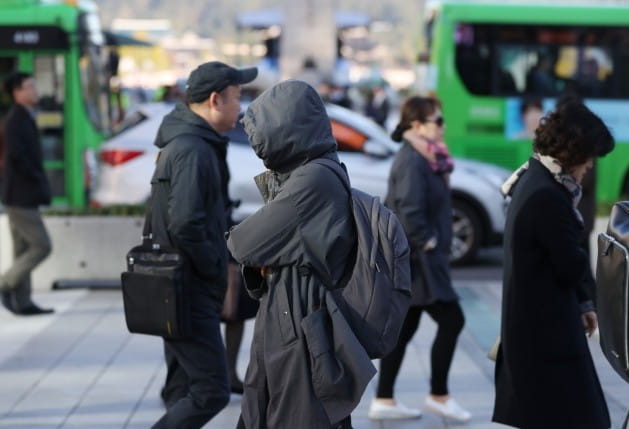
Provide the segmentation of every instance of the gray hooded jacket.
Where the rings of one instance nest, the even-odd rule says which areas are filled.
[[[194,295],[193,304],[205,305],[210,301],[215,310],[220,311],[226,287],[226,274],[227,252],[224,235],[226,229],[228,201],[226,192],[228,178],[227,167],[225,159],[227,140],[210,127],[207,122],[193,112],[184,104],[179,103],[164,119],[157,134],[155,145],[161,148],[151,182],[151,219],[154,241],[164,246],[174,247],[185,253],[191,263],[192,273],[190,280],[191,291]]]
[[[247,428],[330,428],[349,415],[358,403],[367,384],[376,372],[370,360],[341,315],[332,296],[314,273],[318,273],[339,282],[344,273],[356,240],[348,193],[337,176],[326,167],[309,161],[323,156],[338,161],[335,142],[323,103],[313,88],[300,81],[286,81],[269,89],[250,105],[243,120],[253,148],[269,170],[255,178],[267,204],[229,232],[228,246],[234,258],[243,265],[250,294],[260,298],[249,367],[246,375],[241,417]],[[264,278],[259,275],[259,267],[266,267]]]

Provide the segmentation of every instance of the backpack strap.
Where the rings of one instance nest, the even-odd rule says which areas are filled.
[[[142,243],[145,247],[153,249],[152,223],[152,205],[150,200],[147,205],[143,230],[142,235]]]
[[[351,186],[348,173],[345,164],[341,162],[337,162],[331,159],[327,158],[318,158],[310,161],[324,166],[333,172],[341,181],[351,197]]]
[[[324,166],[333,171],[343,183],[350,195],[350,206],[353,213],[354,210],[354,205],[349,178],[345,164],[337,162],[328,158],[318,158],[312,161]],[[377,249],[379,241],[379,230],[378,225],[379,219],[378,212],[379,204],[378,199],[374,199],[372,203],[370,216],[371,220],[371,230],[374,235],[370,255],[370,264],[380,270],[375,261],[377,254]],[[343,170],[344,175],[339,172],[339,167]],[[347,282],[345,281],[340,284],[344,284]],[[345,280],[345,275],[343,279]]]
[[[310,161],[320,165],[321,165],[332,171],[339,179],[343,184],[347,191],[349,197],[350,213],[353,218],[354,206],[350,182],[346,166],[341,162],[337,162],[328,158],[318,158]],[[349,260],[344,272],[337,285],[332,284],[331,280],[328,276],[320,275],[320,278],[328,289],[342,289],[348,282],[352,273],[352,269],[355,264],[357,255],[358,248],[357,250],[358,243],[356,243],[353,248],[350,254],[351,259]]]

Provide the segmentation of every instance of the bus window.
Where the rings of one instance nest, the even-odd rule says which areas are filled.
[[[456,62],[456,67],[463,83],[470,93],[478,95],[489,95],[491,86],[490,81],[487,77],[491,71],[491,46],[489,42],[489,32],[487,27],[463,24],[459,24],[456,29],[455,36],[456,50],[455,54]]]
[[[628,30],[619,28],[480,24],[469,24],[459,23],[455,31],[455,49],[456,68],[462,82],[470,93],[476,95],[533,95],[545,97],[556,97],[567,91],[591,98],[618,98],[628,96],[627,85],[620,76],[629,69],[629,37]],[[614,62],[624,63],[619,65]]]
[[[109,55],[105,47],[99,19],[94,13],[81,13],[79,29],[81,33],[81,54],[79,60],[79,65],[83,99],[90,120],[97,130],[104,132],[110,132],[110,116],[108,82],[111,74],[108,69],[109,61]]]
[[[65,71],[63,55],[36,55],[34,66],[34,75],[39,95],[39,107],[37,117],[37,123],[40,130],[43,154],[47,169],[47,173],[51,186],[53,196],[62,196],[66,194],[65,184],[64,143],[64,122],[65,88],[64,81]]]
[[[525,92],[527,72],[535,61],[534,53],[525,45],[505,44],[501,44],[496,47],[498,65],[501,78],[498,82],[497,88],[492,92],[507,95],[517,94]]]

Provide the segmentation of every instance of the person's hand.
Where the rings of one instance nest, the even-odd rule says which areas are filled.
[[[589,312],[582,313],[581,317],[586,334],[590,337],[594,332],[597,328],[598,324],[597,319],[597,314],[593,311],[587,311]]]

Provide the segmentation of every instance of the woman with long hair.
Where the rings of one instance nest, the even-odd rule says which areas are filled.
[[[405,319],[397,345],[392,352],[381,360],[376,398],[372,402],[368,415],[372,419],[392,419],[417,418],[422,414],[419,410],[406,407],[394,399],[393,389],[407,345],[417,330],[421,316],[426,311],[439,326],[431,350],[431,369],[430,392],[424,404],[425,409],[436,414],[459,421],[467,421],[472,416],[450,396],[447,383],[448,376],[458,337],[464,325],[464,316],[451,282],[449,266],[449,255],[452,237],[452,213],[449,183],[449,175],[454,166],[446,146],[443,142],[444,123],[439,100],[415,96],[408,99],[402,107],[401,120],[392,136],[394,140],[402,142],[391,169],[385,203],[398,217],[404,228],[411,248],[412,304]]]

